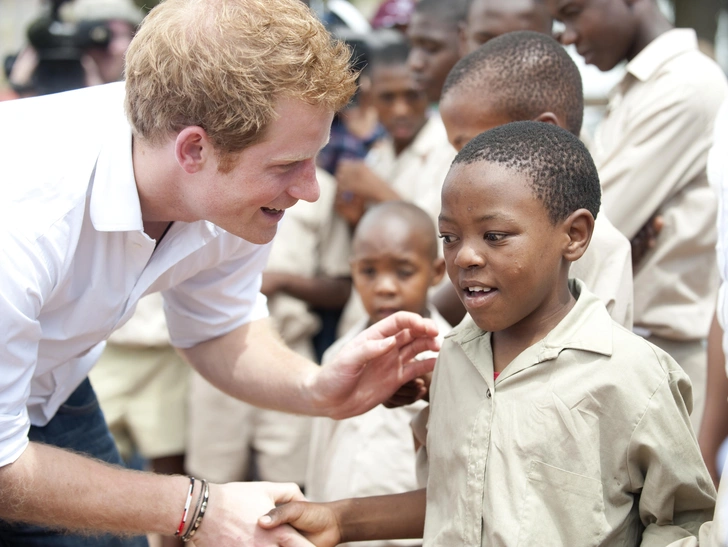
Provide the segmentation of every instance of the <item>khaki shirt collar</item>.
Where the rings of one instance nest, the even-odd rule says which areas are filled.
[[[662,34],[651,42],[626,65],[627,72],[642,82],[649,80],[666,62],[679,55],[698,48],[697,36],[693,29],[672,29]]]
[[[612,335],[613,322],[602,302],[585,288],[584,284],[576,279],[570,279],[569,288],[576,299],[576,304],[563,320],[543,339],[525,350],[505,368],[498,378],[497,383],[525,369],[557,358],[562,351],[569,349],[585,351],[607,356],[611,356],[613,352]],[[485,378],[492,381],[492,350],[490,344],[490,333],[482,330],[467,315],[465,320],[446,336],[459,345]],[[490,355],[489,364],[483,369],[482,356],[484,352]]]

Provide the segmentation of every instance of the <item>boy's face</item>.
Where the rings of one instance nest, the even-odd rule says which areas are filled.
[[[474,0],[470,6],[467,19],[460,29],[460,50],[461,56],[467,55],[491,39],[506,33],[521,30],[529,30],[547,34],[551,34],[552,20],[542,3],[534,0]]]
[[[415,13],[408,27],[407,36],[410,42],[411,49],[408,60],[409,66],[414,75],[416,83],[427,92],[429,101],[434,102],[439,101],[441,91],[448,73],[459,59],[459,45],[458,30],[456,26],[438,20],[429,14]]]
[[[473,89],[464,89],[462,87],[453,89],[445,96],[440,104],[440,115],[445,126],[449,141],[457,151],[461,150],[468,142],[481,133],[490,129],[515,121],[505,114],[492,107],[488,102],[488,93]]]
[[[408,145],[415,137],[425,123],[428,100],[425,92],[417,86],[406,64],[389,66],[377,66],[373,68],[371,75],[371,100],[377,111],[380,122],[392,137],[396,146],[401,147]]]
[[[376,322],[398,311],[408,311],[423,315],[426,311],[428,289],[439,282],[444,274],[444,265],[441,259],[432,259],[430,249],[423,236],[396,219],[387,219],[386,221],[370,227],[363,233],[358,234],[354,243],[353,256],[351,263],[353,283],[360,296],[372,323]]]
[[[632,58],[637,52],[633,51],[638,32],[638,21],[631,2],[627,0],[546,0],[546,4],[551,16],[562,22],[565,28],[559,40],[565,45],[574,45],[587,64],[595,65],[602,71],[610,70],[623,60]]]
[[[541,201],[534,196],[527,174],[483,161],[467,165],[458,163],[452,167],[444,183],[439,229],[442,236],[447,272],[467,311],[479,327],[485,331],[526,332],[530,329],[539,329],[558,308],[566,278],[563,274],[563,247],[568,237],[561,222],[553,225]]]

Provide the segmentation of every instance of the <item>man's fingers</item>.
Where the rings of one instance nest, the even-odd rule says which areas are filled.
[[[400,348],[400,358],[402,362],[407,362],[413,359],[422,352],[429,351],[438,352],[440,348],[440,342],[435,339],[421,337],[423,338],[417,338],[413,340],[408,344]],[[412,379],[410,376],[408,380]]]
[[[307,501],[297,484],[293,483],[272,483],[265,483],[267,493],[271,496],[273,502],[277,505],[288,503],[294,501]]]
[[[376,323],[369,329],[369,333],[381,338],[386,338],[391,336],[398,335],[404,331],[408,331],[407,335],[413,338],[424,336],[436,337],[438,333],[438,329],[434,321],[424,318],[417,314],[409,312],[398,312]]]
[[[407,379],[425,374],[430,372],[435,368],[436,358],[429,358],[431,359],[415,360],[411,361],[404,366],[403,372]]]

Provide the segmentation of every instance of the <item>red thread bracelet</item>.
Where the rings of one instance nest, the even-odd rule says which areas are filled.
[[[188,493],[186,501],[184,507],[182,518],[177,530],[174,535],[177,537],[181,534],[183,529],[184,529],[188,514],[195,482],[195,477],[190,477],[190,484]]]

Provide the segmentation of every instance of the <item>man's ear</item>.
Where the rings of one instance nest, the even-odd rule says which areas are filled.
[[[191,174],[199,172],[207,161],[209,161],[212,148],[211,144],[204,129],[198,126],[187,126],[178,133],[175,142],[175,157],[179,165],[186,173]]]
[[[538,121],[551,124],[566,129],[562,119],[556,114],[552,112],[544,112],[535,118],[533,121]]]
[[[433,268],[434,274],[431,286],[437,286],[442,280],[445,274],[446,266],[444,258],[438,257],[433,263]]]
[[[578,209],[571,214],[562,224],[568,239],[563,251],[563,255],[566,260],[573,262],[581,258],[586,251],[590,242],[593,233],[595,221],[591,212],[586,209]]]

